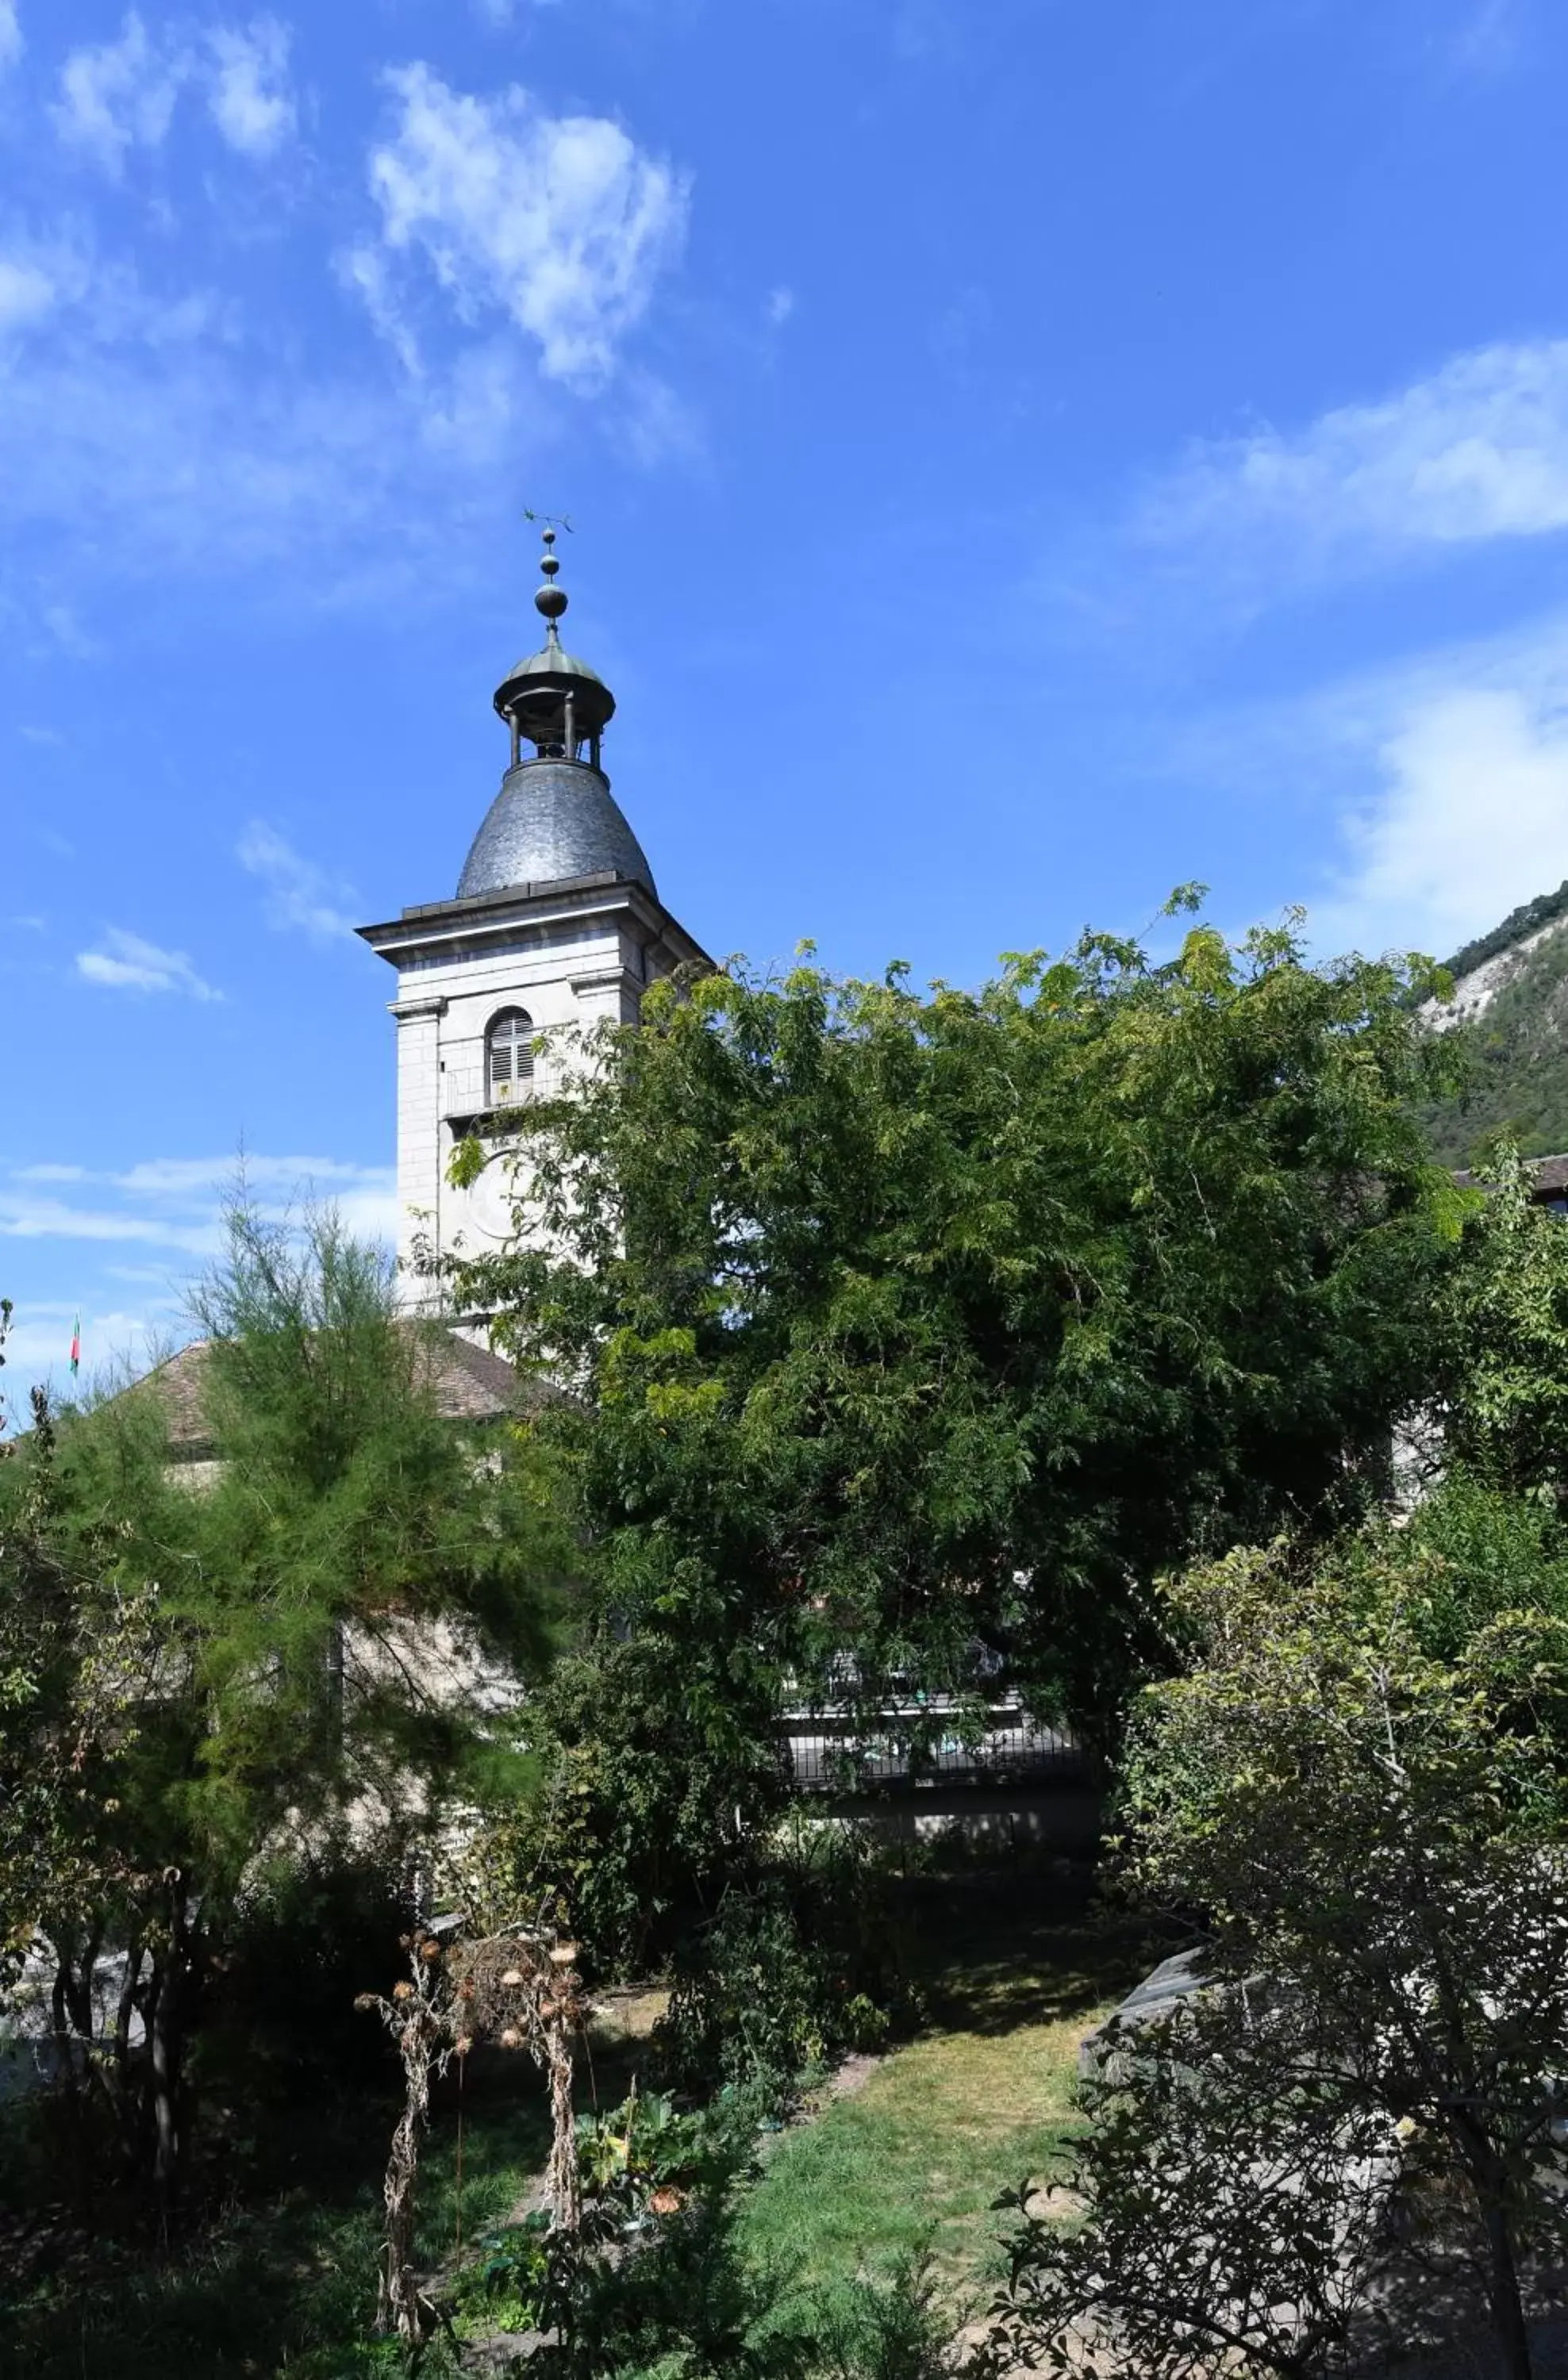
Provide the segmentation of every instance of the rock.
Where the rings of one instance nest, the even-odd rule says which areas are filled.
[[[1101,2024],[1086,2035],[1079,2046],[1077,2064],[1080,2079],[1089,2080],[1100,2073],[1122,2029],[1164,2016],[1207,1985],[1199,1963],[1200,1952],[1195,1949],[1176,1954],[1161,1962]]]

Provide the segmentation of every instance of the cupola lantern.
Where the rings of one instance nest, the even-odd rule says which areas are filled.
[[[611,691],[589,666],[564,650],[557,627],[568,606],[567,593],[556,584],[561,564],[554,552],[555,529],[548,526],[543,532],[542,583],[534,602],[547,625],[545,647],[515,666],[494,695],[494,708],[511,730],[511,766],[525,765],[524,744],[532,746],[532,759],[582,763],[602,771],[602,736],[616,708]]]

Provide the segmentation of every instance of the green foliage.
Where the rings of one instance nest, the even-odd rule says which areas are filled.
[[[151,1655],[152,1595],[145,1585],[87,1599],[56,1542],[61,1500],[56,1422],[45,1394],[34,1390],[30,1435],[0,1453],[0,1996],[17,1981],[45,1906],[64,1936],[92,1927],[94,1911],[105,1897],[124,1893],[131,1876],[120,1827],[117,1773],[141,1756],[137,1703]]]
[[[717,2188],[731,2180],[749,2160],[756,2126],[748,2107],[724,2097],[693,2110],[681,2112],[669,2093],[638,2094],[635,2090],[617,2108],[578,2118],[578,2150],[584,2186],[601,2193],[618,2190],[631,2216],[641,2216],[654,2192],[683,2196],[694,2188]]]
[[[458,2336],[517,2333],[540,2327],[549,2312],[552,2291],[552,2262],[542,2228],[548,2218],[541,2216],[520,2225],[507,2225],[481,2239],[473,2258],[461,2268],[449,2295]]]
[[[230,1218],[228,1258],[195,1300],[209,1334],[203,1388],[211,1462],[193,1476],[176,1463],[159,1376],[54,1427],[47,1415],[0,1467],[2,1673],[25,1678],[26,1725],[7,1730],[0,1760],[25,1809],[47,1785],[55,1821],[32,1865],[4,1862],[11,1944],[43,1934],[54,1949],[82,2071],[121,2105],[127,2152],[170,2190],[183,2155],[192,2097],[187,2046],[248,1925],[259,1941],[268,1906],[282,1909],[305,1861],[328,1864],[351,1838],[359,1862],[394,1860],[493,1758],[498,1722],[451,1694],[428,1638],[443,1623],[527,1673],[548,1647],[549,1586],[562,1559],[543,1473],[516,1432],[480,1444],[437,1413],[429,1338],[395,1317],[389,1269],[321,1213],[297,1237],[239,1208]],[[117,1952],[128,1964],[112,2040],[103,2038],[89,1987],[98,1961]],[[131,2046],[139,2016],[152,2054]],[[317,1952],[298,1961],[305,1984]]]
[[[1182,1577],[1169,1592],[1194,1654],[1186,1673],[1144,1692],[1129,1736],[1124,1815],[1129,1880],[1154,1902],[1202,1916],[1213,1998],[1136,2033],[1088,2098],[1094,2119],[1067,2178],[1089,2211],[1071,2239],[1026,2223],[1006,2314],[1009,2344],[1054,2341],[1073,2362],[1072,2319],[1092,2310],[1124,2341],[1131,2369],[1174,2380],[1229,2345],[1243,2369],[1312,2374],[1352,2343],[1365,2282],[1377,2274],[1384,2313],[1406,2344],[1418,2338],[1437,2277],[1477,2263],[1508,2371],[1525,2373],[1520,2275],[1527,2258],[1556,2262],[1568,2245],[1559,2077],[1568,2070],[1568,1915],[1562,1851],[1568,1787],[1568,1572],[1539,1510],[1461,1481],[1402,1529],[1381,1523],[1317,1554],[1286,1545],[1238,1551]],[[1396,2207],[1428,2259],[1418,2290],[1392,2253],[1388,2220]]]
[[[1568,932],[1558,929],[1522,957],[1475,1023],[1456,1028],[1447,1037],[1465,1072],[1461,1094],[1424,1103],[1419,1111],[1436,1154],[1449,1166],[1474,1165],[1501,1132],[1531,1156],[1568,1148]],[[1508,948],[1525,932],[1562,916],[1568,892],[1566,888],[1525,906],[1473,950],[1489,958]],[[1481,963],[1467,951],[1452,963],[1453,972]]]
[[[1471,971],[1489,959],[1509,950],[1531,933],[1568,915],[1568,881],[1553,892],[1543,893],[1516,907],[1497,928],[1467,943],[1447,962],[1445,972],[1456,978]]]
[[[1086,2123],[1053,2176],[1057,2193],[1030,2182],[1003,2193],[996,2207],[1015,2219],[1008,2241],[1010,2270],[974,2380],[1022,2369],[1136,2380],[1207,2380],[1217,2370],[1320,2380],[1349,2366],[1357,2305],[1370,2282],[1385,2280],[1391,2123],[1347,2103],[1331,2072],[1335,2052],[1295,2003],[1275,2006],[1257,1991],[1196,2001],[1111,2037],[1112,2070],[1090,2078],[1081,2094]]]
[[[784,2277],[747,2260],[737,2245],[735,2201],[723,2187],[707,2187],[650,2222],[633,2246],[618,2255],[587,2251],[575,2267],[561,2311],[561,2338],[540,2350],[535,2361],[542,2380],[811,2380],[817,2362],[807,2339],[776,2321],[784,2291]]]
[[[1195,1548],[1268,1531],[1283,1514],[1343,1507],[1374,1475],[1389,1416],[1421,1381],[1425,1282],[1441,1247],[1441,1220],[1409,1107],[1448,1062],[1414,1024],[1409,970],[1355,962],[1311,969],[1286,932],[1257,932],[1234,949],[1199,925],[1168,964],[1097,935],[1062,960],[1020,956],[978,994],[837,979],[804,962],[778,982],[731,973],[650,991],[640,1028],[611,1028],[583,1051],[583,1083],[520,1116],[523,1245],[464,1270],[459,1294],[502,1309],[512,1351],[581,1392],[550,1418],[600,1567],[602,1606],[678,1683],[688,1721],[745,1773],[724,1803],[747,1808],[759,1717],[786,1690],[881,1703],[891,1678],[915,1671],[929,1688],[972,1689],[977,1639],[1004,1650],[1039,1704],[1112,1732],[1129,1684],[1162,1654],[1160,1619],[1139,1582]]]
[[[770,1709],[735,1694],[720,1730],[692,1707],[688,1665],[674,1666],[666,1644],[651,1634],[622,1640],[605,1628],[586,1648],[562,1657],[529,1704],[527,1728],[540,1783],[529,1798],[498,1805],[479,1856],[468,1863],[463,1885],[468,1904],[508,1916],[553,1888],[575,1932],[602,1973],[641,1973],[664,1957],[722,1888],[722,1879],[751,1861],[742,1822],[776,1811],[784,1795]]]
[[[912,1992],[874,1864],[846,1845],[838,1860],[784,1860],[726,1889],[711,1920],[678,1947],[671,2004],[655,2034],[664,2068],[683,2090],[709,2091],[724,2086],[752,2094],[773,2109],[793,2103],[802,2077],[851,2051],[881,2046],[893,2017],[909,2014]]]
[[[899,2262],[886,2277],[858,2277],[850,2289],[826,2303],[816,2348],[824,2371],[833,2380],[942,2380],[953,2371],[951,2313],[942,2295],[928,2252],[921,2251]]]
[[[1532,1203],[1529,1169],[1507,1144],[1496,1150],[1482,1175],[1486,1195],[1474,1196],[1442,1309],[1442,1355],[1430,1385],[1441,1399],[1446,1456],[1504,1488],[1553,1499],[1568,1476],[1568,1232],[1560,1215]]]

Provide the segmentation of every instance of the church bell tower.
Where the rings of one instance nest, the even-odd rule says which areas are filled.
[[[362,938],[397,971],[397,1185],[402,1294],[408,1306],[433,1306],[440,1288],[419,1259],[492,1254],[511,1233],[508,1109],[557,1084],[567,1030],[605,1018],[636,1023],[645,986],[679,966],[709,967],[712,963],[660,901],[649,860],[612,793],[602,764],[602,742],[616,708],[612,692],[592,669],[563,649],[558,629],[569,599],[559,586],[554,528],[546,528],[537,608],[547,625],[543,647],[509,671],[493,699],[510,738],[509,765],[469,851],[453,899],[405,908],[397,919],[359,929]],[[490,1158],[477,1184],[459,1191],[445,1177],[455,1144],[476,1134]]]

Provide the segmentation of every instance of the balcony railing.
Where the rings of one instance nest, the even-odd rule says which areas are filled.
[[[977,1784],[1077,1779],[1089,1773],[1083,1754],[1065,1731],[1035,1722],[1015,1695],[997,1697],[978,1713],[945,1696],[892,1706],[870,1720],[841,1707],[803,1706],[781,1713],[778,1724],[780,1758],[794,1791],[822,1794],[906,1791],[934,1781]]]

